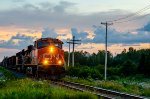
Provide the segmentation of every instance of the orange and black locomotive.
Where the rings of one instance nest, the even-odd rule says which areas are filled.
[[[64,51],[62,48],[63,42],[58,39],[50,38],[43,38],[36,40],[34,43],[34,45],[30,45],[26,48],[28,49],[23,49],[23,50],[19,52],[15,55],[11,57],[5,57],[2,63],[2,65],[8,68],[17,70],[18,71],[28,74],[30,74],[34,76],[42,76],[54,79],[56,78],[56,79],[60,78],[64,76],[65,72],[64,63],[65,65],[64,56]]]

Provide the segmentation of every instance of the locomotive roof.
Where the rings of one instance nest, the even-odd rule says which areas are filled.
[[[59,43],[63,44],[64,43],[60,40],[55,38],[42,38],[35,41],[46,41],[54,43]]]

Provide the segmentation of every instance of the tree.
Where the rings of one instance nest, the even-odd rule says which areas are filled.
[[[133,47],[129,47],[129,52],[133,52],[134,50],[134,48]]]
[[[147,51],[146,54],[142,53],[140,60],[138,69],[139,73],[146,75],[144,76],[150,75],[149,70],[150,72],[150,52]]]

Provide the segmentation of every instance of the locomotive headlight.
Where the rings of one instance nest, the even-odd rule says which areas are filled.
[[[44,60],[43,64],[46,65],[48,64],[48,60]]]
[[[62,65],[62,61],[60,59],[58,62],[59,65]]]
[[[50,53],[54,53],[54,47],[52,45],[49,50],[50,50]]]

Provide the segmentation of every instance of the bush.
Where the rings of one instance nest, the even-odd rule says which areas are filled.
[[[86,79],[90,78],[95,79],[102,79],[103,78],[99,71],[97,69],[85,66],[81,67],[70,67],[67,71],[67,75],[74,77],[77,77]]]
[[[83,78],[87,78],[91,76],[90,73],[91,72],[89,67],[82,67],[79,71],[78,77]]]
[[[105,66],[100,64],[94,68],[100,72],[98,73],[104,74],[104,68]]]
[[[134,75],[136,73],[137,69],[137,65],[132,62],[133,61],[127,60],[129,61],[124,62],[120,70],[121,73],[125,76]]]
[[[111,80],[117,80],[121,78],[118,76],[112,75],[114,76],[108,76],[108,79]]]
[[[90,73],[91,77],[91,78],[96,79],[103,79],[103,77],[98,70],[94,69],[92,69]]]
[[[67,69],[67,75],[74,77],[78,77],[78,76],[80,69],[77,67],[71,67]]]
[[[106,70],[108,71],[108,75],[111,75],[109,76],[114,75],[118,75],[119,74],[119,70],[121,69],[118,68],[110,67]]]

